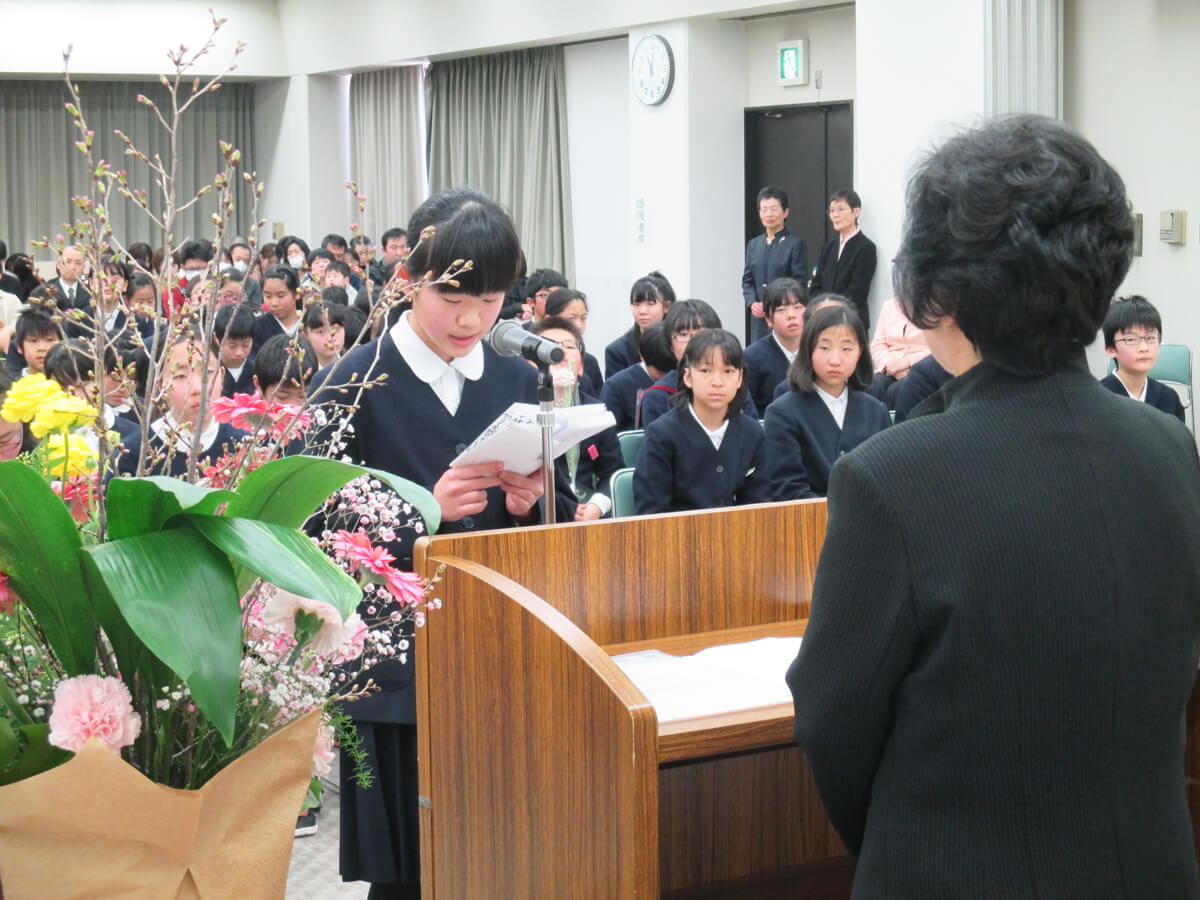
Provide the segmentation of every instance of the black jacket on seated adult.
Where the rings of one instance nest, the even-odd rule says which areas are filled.
[[[1184,408],[1178,394],[1169,386],[1148,377],[1144,402],[1149,406],[1174,416],[1182,422],[1186,422]],[[1119,396],[1130,397],[1129,393],[1114,371],[1099,381],[1101,385]]]
[[[982,362],[943,387],[910,420],[875,437],[834,466],[828,499],[829,521],[813,592],[811,620],[787,679],[794,695],[796,737],[807,756],[829,817],[858,861],[853,896],[900,898],[1196,898],[1200,890],[1184,774],[1185,714],[1196,677],[1200,636],[1200,470],[1192,435],[1159,412],[1110,394],[1089,374],[1082,351],[1069,365],[1046,377],[1021,377]]]
[[[815,391],[805,392],[789,389],[767,407],[764,423],[777,501],[826,496],[828,488],[829,473],[839,458],[891,424],[886,405],[864,392],[847,388],[849,392],[845,417],[841,429],[826,404]]]
[[[810,292],[812,296],[825,292],[831,292],[843,295],[852,301],[865,327],[870,330],[868,296],[877,263],[876,245],[860,231],[848,240],[839,258],[840,236],[836,235],[822,248],[810,286]]]
[[[731,415],[719,451],[686,404],[679,404],[648,427],[640,449],[634,476],[634,499],[638,514],[705,509],[770,501],[772,497],[768,460],[761,427],[757,421],[743,415]]]
[[[77,280],[73,285],[74,294],[73,299],[67,302],[71,295],[71,288],[64,284],[59,276],[45,283],[50,287],[54,287],[58,295],[64,299],[64,305],[71,308],[86,309],[91,303],[92,296],[82,280]]]

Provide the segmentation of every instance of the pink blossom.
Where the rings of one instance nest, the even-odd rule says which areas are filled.
[[[409,605],[416,605],[423,602],[425,594],[423,581],[421,577],[415,573],[391,569],[385,575],[387,585],[392,594],[400,601]]]
[[[77,753],[90,738],[96,738],[114,752],[133,743],[141,730],[141,720],[133,710],[130,692],[119,679],[94,675],[84,675],[62,680],[56,687],[49,723],[50,728],[49,741],[52,745]]]
[[[323,723],[318,730],[314,747],[312,773],[313,777],[322,777],[331,773],[332,763],[335,757],[333,727]]]
[[[295,613],[302,611],[316,615],[321,622],[321,626],[308,645],[317,655],[325,655],[336,651],[353,638],[358,629],[358,615],[353,614],[343,622],[341,615],[336,608],[326,602],[304,597],[280,589],[263,607],[263,623],[279,627],[287,634],[295,634]]]
[[[15,591],[11,589],[8,583],[8,576],[0,571],[0,614],[11,615],[15,608],[15,603],[20,599]]]
[[[312,415],[300,406],[288,404],[271,403],[267,411],[271,421],[271,435],[273,439],[280,440],[286,435],[289,440],[300,437],[312,424]]]
[[[335,555],[349,561],[355,566],[361,565],[375,574],[385,576],[391,571],[390,565],[395,559],[384,547],[373,545],[367,535],[361,531],[349,532],[340,529],[334,537],[332,542]]]
[[[256,432],[268,414],[269,407],[265,400],[257,394],[235,394],[231,397],[220,397],[212,403],[212,414],[219,423],[229,423],[245,431]]]

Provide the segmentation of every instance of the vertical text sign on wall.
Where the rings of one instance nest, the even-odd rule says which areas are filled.
[[[776,72],[778,83],[782,86],[804,85],[808,83],[807,70],[807,39],[798,39],[792,41],[782,42],[777,45]]]

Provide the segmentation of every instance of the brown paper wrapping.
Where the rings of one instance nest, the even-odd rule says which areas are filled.
[[[50,900],[54,898],[150,898],[267,900],[284,896],[295,825],[311,775],[313,750],[321,712],[315,711],[294,722],[222,770],[200,790],[188,791],[159,786],[93,739],[71,761],[34,777],[0,788],[0,898],[6,900]]]

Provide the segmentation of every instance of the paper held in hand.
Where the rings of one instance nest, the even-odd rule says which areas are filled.
[[[458,456],[450,463],[452,467],[479,463],[501,461],[506,470],[525,475],[533,473],[541,464],[541,431],[537,421],[538,405],[526,403],[513,403]],[[572,446],[616,424],[614,416],[602,403],[554,408],[553,452],[556,459]]]

